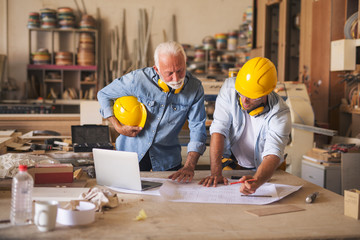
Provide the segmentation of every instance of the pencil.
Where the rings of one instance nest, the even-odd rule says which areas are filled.
[[[230,185],[235,184],[249,182],[256,181],[256,179],[248,179],[250,180],[240,181],[230,183]]]
[[[273,197],[270,195],[240,195],[243,197]]]

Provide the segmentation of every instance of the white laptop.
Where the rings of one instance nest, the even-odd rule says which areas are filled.
[[[103,149],[93,148],[93,154],[97,184],[112,187],[116,187],[125,189],[141,191],[161,186],[162,183],[146,181],[142,181],[140,177],[140,173],[137,153],[133,152],[129,152]]]

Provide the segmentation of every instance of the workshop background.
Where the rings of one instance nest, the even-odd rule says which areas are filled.
[[[359,38],[360,32],[359,18],[360,0],[218,0],[177,1],[161,0],[108,0],[104,1],[86,0],[0,0],[0,129],[4,131],[0,147],[1,153],[31,151],[31,141],[40,140],[33,135],[35,131],[50,130],[59,132],[64,139],[73,137],[71,127],[86,124],[109,124],[98,115],[96,96],[97,91],[114,79],[134,69],[153,65],[153,51],[156,45],[167,40],[175,40],[183,44],[188,56],[188,69],[204,83],[208,128],[211,123],[216,96],[225,78],[234,75],[248,59],[258,56],[266,57],[273,61],[278,71],[278,86],[276,90],[286,101],[290,108],[293,126],[290,142],[286,149],[287,157],[287,171],[335,192],[342,193],[344,181],[342,171],[354,168],[359,161],[343,166],[343,153],[357,152],[360,140],[360,112],[359,108],[360,70]],[[209,168],[208,149],[199,161],[199,168]],[[188,130],[185,125],[180,137],[185,155]],[[110,131],[110,141],[114,142],[117,133]],[[73,151],[70,147],[60,145],[61,150]]]

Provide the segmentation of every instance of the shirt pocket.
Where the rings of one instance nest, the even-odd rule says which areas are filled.
[[[148,112],[153,113],[155,112],[155,101],[153,100],[141,99],[141,101],[145,106]]]
[[[171,103],[169,107],[168,122],[169,124],[173,124],[173,125],[177,123],[177,122],[181,122],[182,120],[186,118],[187,111],[189,107],[188,105],[184,105]]]

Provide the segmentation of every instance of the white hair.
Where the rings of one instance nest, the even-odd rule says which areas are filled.
[[[169,42],[164,42],[159,44],[156,48],[154,53],[154,57],[155,65],[159,70],[159,58],[160,54],[166,54],[176,56],[179,54],[182,54],[184,58],[185,63],[186,61],[186,55],[182,45],[174,41],[167,41]]]

